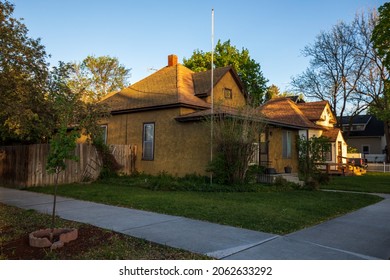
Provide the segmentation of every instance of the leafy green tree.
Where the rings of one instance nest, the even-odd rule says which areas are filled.
[[[76,146],[76,139],[80,137],[82,129],[80,125],[79,113],[82,107],[82,103],[77,95],[70,90],[66,83],[66,79],[71,68],[69,64],[60,63],[58,67],[54,67],[50,77],[49,89],[50,93],[49,97],[55,113],[56,125],[56,131],[50,140],[50,150],[46,168],[49,173],[55,173],[54,195],[51,228],[53,233],[55,225],[56,200],[57,196],[58,178],[60,173],[66,169],[66,160],[78,160],[74,153]],[[68,131],[69,127],[72,130]]]
[[[260,64],[250,57],[248,50],[244,48],[240,51],[236,47],[231,45],[230,40],[223,43],[219,40],[215,47],[214,58],[214,63],[215,67],[232,66],[235,70],[243,83],[245,92],[249,95],[249,103],[253,106],[259,106],[263,101],[265,92],[267,88],[266,84],[268,81],[263,75]],[[183,64],[190,69],[196,72],[211,70],[211,52],[206,52],[198,50],[195,50],[189,59],[183,59]]]
[[[330,151],[331,145],[328,138],[324,137],[313,137],[309,139],[301,136],[297,138],[298,157],[299,171],[299,175],[300,179],[304,181],[307,187],[313,189],[317,189],[321,172],[317,168],[318,164],[325,163],[325,153]]]
[[[50,151],[48,159],[48,162],[46,167],[49,173],[55,173],[54,184],[54,192],[52,214],[51,229],[53,233],[55,226],[55,221],[56,205],[59,174],[66,169],[66,160],[78,160],[74,153],[76,146],[76,139],[81,135],[76,129],[68,133],[66,123],[62,123],[58,129],[57,133],[51,138],[50,143]],[[58,100],[59,103],[64,100]]]
[[[51,132],[50,131],[52,120],[50,116],[50,106],[47,106],[46,91],[48,72],[48,66],[46,62],[47,57],[44,46],[41,45],[40,39],[33,39],[28,36],[28,29],[21,21],[12,17],[14,10],[14,5],[6,1],[0,1],[0,90],[1,94],[0,103],[0,142],[4,143],[21,142],[39,142],[46,141]]]
[[[71,128],[78,131],[88,137],[88,141],[99,146],[102,146],[102,131],[99,122],[109,117],[109,112],[107,106],[98,102],[90,103],[84,102],[84,91],[74,91],[69,85],[69,80],[74,71],[74,64],[60,62],[58,67],[54,67],[50,73],[48,101],[52,104],[53,118],[55,121],[55,130],[57,130],[59,125],[66,124],[68,128]]]
[[[87,136],[87,141],[95,146],[102,160],[103,165],[101,174],[110,174],[113,172],[118,171],[121,167],[117,162],[115,158],[110,152],[108,147],[104,142],[102,129],[99,124],[99,122],[109,117],[109,111],[105,104],[97,102],[84,102],[84,91],[74,91],[69,85],[69,78],[74,72],[74,64],[69,64],[61,63],[51,72],[50,85],[50,92],[49,96],[50,100],[53,105],[53,109],[57,126],[56,129],[59,133],[66,128],[77,135],[83,135]],[[60,134],[53,137],[61,136],[60,141],[69,141]],[[69,137],[73,138],[70,134]]]
[[[121,89],[129,85],[128,84],[127,80],[130,74],[130,69],[127,69],[119,63],[118,59],[107,56],[103,56],[97,57],[93,56],[89,56],[80,63],[74,63],[73,67],[74,71],[69,79],[68,85],[73,91],[82,93],[82,100],[85,102],[95,102],[101,100],[104,96],[113,91]]]
[[[390,3],[388,2],[378,8],[379,14],[379,19],[373,30],[371,38],[375,49],[382,62],[381,75],[383,82],[383,94],[379,96],[370,105],[370,112],[375,115],[384,122],[384,127],[387,146],[386,145],[387,162],[390,162],[390,80],[389,76],[390,62]]]
[[[266,100],[271,100],[273,98],[280,96],[280,91],[279,87],[275,86],[277,85],[272,84],[269,88],[268,86],[265,96],[265,100],[268,101]]]
[[[384,63],[389,70],[390,66],[390,1],[378,8],[379,14],[379,20],[375,27],[372,35],[372,39],[374,46],[377,50],[379,55],[383,58]]]

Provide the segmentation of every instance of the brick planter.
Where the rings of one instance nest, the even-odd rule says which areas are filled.
[[[51,249],[55,249],[63,247],[65,243],[72,241],[78,238],[78,230],[71,228],[57,228],[59,229],[54,229],[53,234],[54,237],[58,237],[58,241],[52,242],[50,240],[51,229],[43,229],[33,232],[29,234],[29,242],[30,246],[42,248],[51,247]]]

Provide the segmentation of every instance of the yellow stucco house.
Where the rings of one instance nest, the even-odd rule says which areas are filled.
[[[136,151],[135,166],[137,171],[149,174],[156,174],[164,171],[176,176],[183,176],[187,174],[206,174],[206,168],[210,160],[210,128],[204,122],[205,117],[211,115],[211,75],[210,71],[195,73],[179,63],[176,55],[169,55],[168,60],[168,65],[140,81],[118,92],[112,93],[105,97],[102,102],[110,107],[111,117],[103,123],[107,144],[126,145],[137,147]],[[290,165],[297,172],[297,150],[295,146],[296,136],[302,134],[309,136],[314,135],[323,135],[330,136],[335,146],[334,154],[331,160],[335,159],[346,151],[346,146],[339,131],[333,128],[335,119],[329,108],[329,104],[322,103],[315,107],[313,103],[306,103],[298,104],[287,98],[277,98],[270,101],[258,108],[259,115],[268,125],[267,131],[259,135],[258,150],[254,158],[255,163],[271,166],[278,172],[284,172],[284,167]],[[222,67],[214,70],[213,88],[214,104],[218,104],[221,111],[215,110],[214,114],[222,113],[234,115],[235,109],[241,108],[246,105],[246,98],[241,81],[232,67]],[[341,140],[341,152],[338,148]]]
[[[176,176],[183,176],[187,174],[206,174],[205,170],[210,158],[210,132],[204,122],[198,120],[190,121],[182,121],[180,117],[206,110],[211,109],[211,78],[210,71],[195,73],[179,63],[176,55],[169,55],[168,60],[168,65],[142,80],[118,92],[107,95],[102,102],[108,105],[112,115],[103,125],[106,129],[107,144],[115,144],[130,145],[138,147],[135,165],[138,171],[153,174],[165,171]],[[243,107],[246,103],[242,85],[236,73],[232,67],[222,67],[214,70],[214,82],[213,89],[215,102],[230,107]]]

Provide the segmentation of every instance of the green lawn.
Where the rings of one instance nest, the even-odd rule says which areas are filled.
[[[278,188],[266,186],[260,187],[258,192],[205,192],[183,191],[156,191],[138,187],[133,184],[122,184],[117,181],[116,183],[104,182],[98,182],[90,184],[81,184],[63,185],[58,188],[58,195],[108,204],[153,211],[161,213],[170,214],[261,231],[278,234],[286,234],[306,227],[311,226],[379,201],[380,197],[368,195],[358,194],[294,190],[286,188]],[[51,193],[53,187],[38,187],[28,189],[39,192]]]
[[[377,193],[390,193],[390,173],[367,172],[365,175],[359,176],[334,177],[332,177],[330,183],[321,187],[324,189],[343,190],[360,192]]]

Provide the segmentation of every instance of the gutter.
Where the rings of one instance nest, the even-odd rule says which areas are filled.
[[[113,115],[117,115],[131,113],[139,112],[150,111],[165,109],[177,108],[181,108],[202,109],[209,109],[209,108],[202,106],[186,104],[187,103],[171,103],[173,104],[160,105],[144,107],[135,108],[111,111],[112,116]]]

